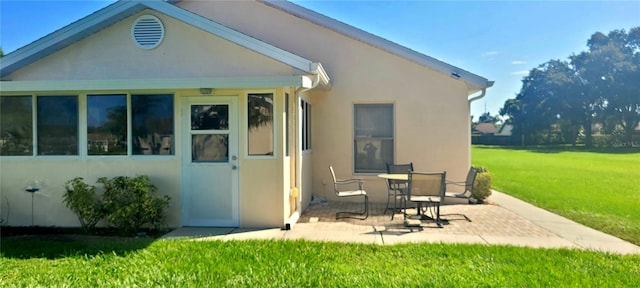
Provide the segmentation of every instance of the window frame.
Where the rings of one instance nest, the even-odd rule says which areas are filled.
[[[176,129],[177,121],[176,113],[177,109],[175,92],[157,93],[133,93],[129,91],[116,91],[104,93],[89,91],[80,93],[50,94],[39,94],[33,93],[29,94],[3,95],[1,97],[10,97],[14,96],[27,97],[31,97],[31,109],[32,113],[31,117],[32,137],[31,141],[32,149],[31,154],[25,155],[0,155],[0,159],[16,159],[49,158],[74,160],[79,159],[123,159],[127,158],[144,159],[158,159],[175,158],[177,146],[176,141],[178,130]],[[133,95],[166,95],[171,97],[172,102],[171,115],[173,119],[171,124],[173,137],[172,150],[172,154],[156,155],[152,154],[148,155],[143,155],[133,154],[132,109],[132,102],[131,100]],[[126,127],[127,131],[127,153],[122,155],[89,155],[88,146],[88,96],[107,96],[109,95],[121,95],[126,97],[127,115]],[[40,155],[38,144],[39,137],[38,130],[38,98],[43,97],[54,97],[57,96],[67,96],[76,97],[77,103],[77,154],[71,155]]]
[[[266,89],[264,90],[246,90],[244,94],[244,102],[242,105],[244,113],[244,124],[242,128],[243,132],[245,136],[244,154],[246,159],[277,159],[278,154],[277,143],[278,145],[277,136],[279,131],[276,123],[277,119],[276,115],[279,115],[278,102],[277,100],[278,96],[276,89]],[[272,127],[271,131],[272,135],[271,143],[273,152],[269,155],[255,154],[250,154],[249,149],[249,144],[250,140],[249,133],[249,118],[248,120],[249,112],[249,96],[254,94],[271,94],[273,103],[272,116]]]
[[[310,102],[302,98],[300,99],[301,123],[301,152],[312,152],[312,145],[311,116],[312,110]]]
[[[354,102],[352,108],[352,127],[351,148],[352,158],[351,156],[353,171],[354,175],[375,175],[381,173],[386,173],[386,167],[379,170],[375,170],[359,171],[357,167],[357,159],[356,148],[358,139],[365,139],[362,137],[357,137],[356,130],[356,106],[386,106],[390,107],[391,117],[390,117],[393,122],[391,125],[391,137],[368,137],[371,139],[379,139],[380,141],[391,140],[392,148],[389,161],[394,164],[396,151],[396,119],[395,102]]]

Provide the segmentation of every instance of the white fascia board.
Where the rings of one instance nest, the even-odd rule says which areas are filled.
[[[25,65],[27,65],[49,55],[54,52],[97,32],[120,20],[136,13],[144,9],[144,6],[136,1],[118,1],[92,14],[64,27],[17,50],[4,56],[0,62],[0,77],[4,77]]]
[[[304,58],[259,40],[215,22],[210,19],[201,16],[176,6],[163,2],[144,2],[144,4],[150,8],[166,15],[177,19],[183,22],[227,40],[241,46],[254,51],[281,62],[301,71],[309,73],[312,69],[312,62]]]
[[[460,75],[460,80],[467,82],[470,90],[473,90],[491,87],[493,83],[485,78],[416,51],[388,40],[329,17],[287,1],[277,0],[260,0],[262,3],[318,25],[364,43],[383,50],[448,75],[455,73]]]
[[[222,89],[259,88],[288,87],[310,87],[312,80],[307,76],[302,75],[300,76],[281,76],[259,77],[228,77],[206,78],[166,79],[123,79],[101,80],[62,80],[40,81],[0,81],[1,91],[3,95],[8,95],[18,93],[29,93],[65,91],[67,92],[78,91],[122,91],[145,90],[173,90],[207,88]]]

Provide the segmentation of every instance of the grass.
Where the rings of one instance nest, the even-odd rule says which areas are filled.
[[[481,146],[474,146],[472,152],[472,164],[487,167],[493,176],[493,188],[593,228],[640,245],[640,150],[607,150],[595,151],[560,149],[515,149]]]
[[[245,241],[208,241],[160,240],[140,246],[141,242],[111,243],[112,247],[97,247],[105,243],[87,248],[85,241],[66,242],[62,250],[43,247],[57,241],[39,242],[35,239],[3,238],[0,262],[0,286],[5,287],[275,287],[515,287],[578,287],[583,286],[636,287],[640,278],[640,255],[618,255],[588,251],[560,249],[539,249],[499,246],[427,244],[406,244],[387,246],[368,244],[353,244],[298,241],[257,240]],[[31,250],[15,249],[16,246],[36,248]],[[87,240],[101,242],[122,242],[114,240]],[[58,250],[59,255],[51,255],[52,250]]]
[[[87,236],[79,237],[22,236],[0,238],[0,287],[314,287],[620,287],[637,287],[640,282],[640,255],[623,255],[570,249],[540,249],[504,246],[430,244],[426,243],[393,245],[353,244],[279,240],[219,241],[158,240],[152,238],[128,238]],[[640,245],[640,193],[638,186],[640,152],[601,151],[527,150],[473,147],[473,163],[487,167],[492,172],[495,188],[600,230]]]

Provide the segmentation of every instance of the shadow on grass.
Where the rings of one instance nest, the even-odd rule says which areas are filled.
[[[159,231],[134,237],[114,236],[105,231],[99,232],[88,233],[78,229],[67,229],[63,228],[55,230],[53,229],[36,230],[30,233],[21,228],[18,232],[15,228],[2,227],[2,238],[0,238],[0,255],[5,258],[24,259],[40,258],[49,259],[56,259],[72,257],[91,257],[104,254],[123,256],[147,247],[163,234]],[[47,234],[46,230],[51,230]]]
[[[629,154],[640,153],[640,147],[619,147],[597,148],[588,148],[584,146],[578,146],[574,147],[570,145],[561,145],[539,146],[501,146],[479,145],[472,145],[478,149],[501,149],[512,150],[527,151],[537,153],[552,154],[564,152],[586,152],[606,154]]]

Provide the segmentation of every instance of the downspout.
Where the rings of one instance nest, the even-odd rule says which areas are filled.
[[[470,110],[471,103],[482,98],[486,95],[486,89],[488,88],[483,88],[481,94],[477,96],[475,96],[469,99],[468,98],[469,108]],[[468,128],[469,138],[469,148],[471,148],[472,142],[471,124],[470,123]],[[471,153],[471,149],[468,149],[468,158],[470,162],[471,162],[472,157]],[[493,84],[493,82],[489,82],[489,85],[487,86],[491,87]],[[470,164],[469,162],[469,167],[471,167],[471,163]]]
[[[295,185],[291,189],[291,194],[294,194],[293,190],[297,196],[295,200],[296,206],[296,211],[289,218],[284,228],[286,230],[290,230],[292,227],[298,220],[301,214],[301,198],[299,193],[302,180],[301,179],[301,161],[302,155],[300,133],[301,129],[300,124],[301,120],[299,116],[300,102],[300,94],[313,89],[320,83],[320,73],[316,73],[315,78],[309,88],[299,87],[294,91],[294,97],[293,102],[296,106],[296,108],[291,110],[296,114],[293,115],[295,120],[295,131],[294,135],[296,156],[294,168],[295,174]]]

